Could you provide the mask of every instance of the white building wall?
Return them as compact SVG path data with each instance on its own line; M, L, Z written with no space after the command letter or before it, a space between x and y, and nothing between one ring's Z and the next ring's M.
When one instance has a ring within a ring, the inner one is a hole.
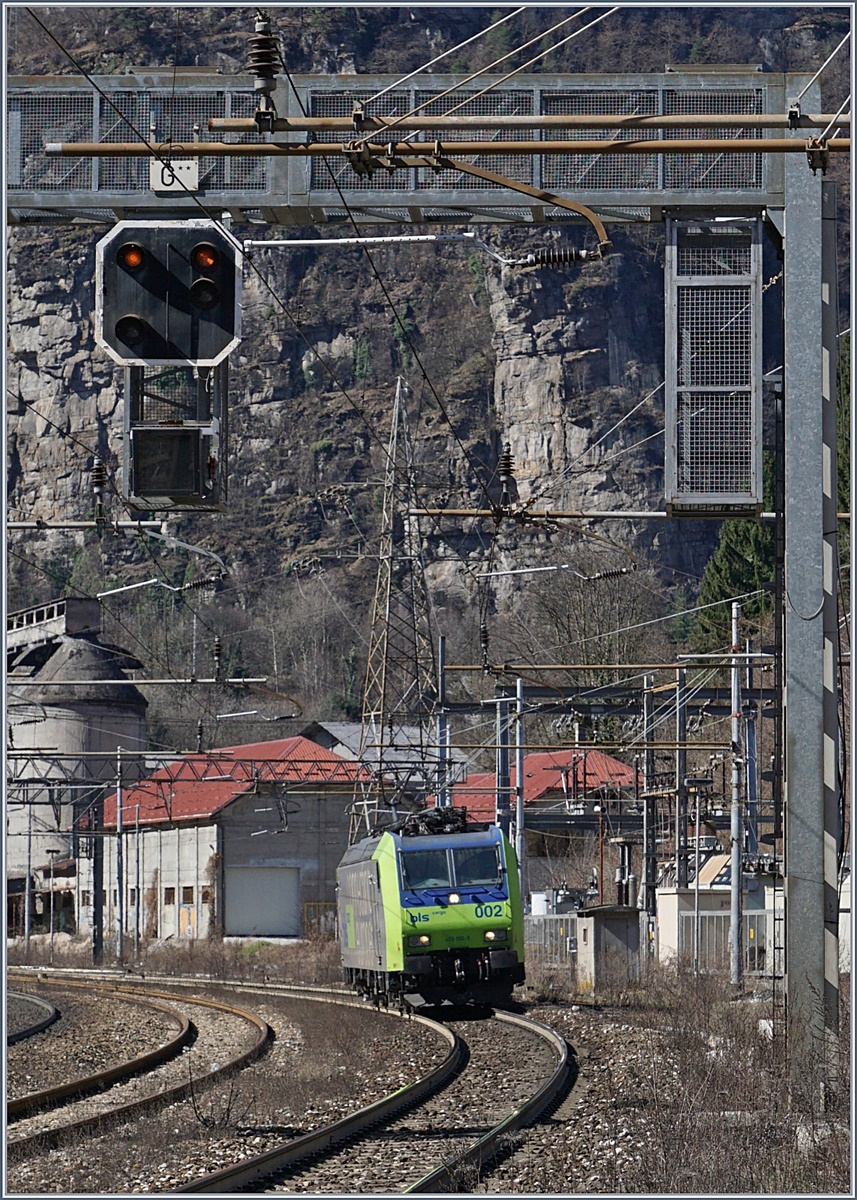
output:
M851 966L852 932L851 909L851 881L852 877L850 871L844 876L840 889L839 932L839 972L850 974Z
M138 930L141 940L187 937L207 937L211 928L213 907L217 893L216 860L219 833L215 824L166 828L142 827L136 831L133 824L123 829L123 938L133 942ZM104 939L115 937L118 927L117 835L114 830L104 837ZM92 860L85 860L80 863L79 884L81 895L78 908L82 928L92 929Z

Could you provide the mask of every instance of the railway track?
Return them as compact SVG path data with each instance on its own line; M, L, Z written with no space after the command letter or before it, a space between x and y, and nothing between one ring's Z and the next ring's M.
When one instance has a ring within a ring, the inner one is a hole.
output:
M184 1169L180 1159L165 1167L160 1181L147 1182L143 1190L228 1192L250 1187L255 1191L343 1192L421 1192L471 1189L482 1167L514 1138L514 1131L534 1120L563 1088L569 1073L568 1049L560 1036L546 1027L513 1014L499 1012L479 1018L471 1013L440 1025L423 1017L406 1018L442 1039L442 1050L423 1055L419 1076L402 1086L389 1087L396 1074L387 1076L387 1094L352 1112L342 1103L336 1119L311 1128L321 1114L317 1109L290 1137L286 1122L278 1139L274 1127L239 1144L228 1139L220 1150L217 1137L199 1139ZM277 997L360 1008L363 1022L374 1011L339 989L228 983L229 992L245 993L247 1006L265 1011ZM10 1131L9 1161L38 1171L39 1152L51 1143L70 1147L69 1133L80 1126L63 1118L61 1130L37 1132L27 1142L15 1141L20 1127ZM123 1150L134 1126L126 1123L147 1106L145 1101L115 1112L109 1103L81 1123L108 1130L98 1142L98 1155L112 1161L109 1130L122 1120L127 1124L115 1129ZM199 1002L200 979L147 978L147 995L184 1009ZM119 972L103 972L97 977L102 986L123 980L122 990L141 996ZM377 1037L401 1047L401 1036L385 1034L379 1024ZM258 1086L265 1088L266 1057L247 1080L263 1072ZM333 1066L339 1056L334 1045L323 1058ZM188 1095L187 1075L173 1096ZM147 1103L161 1104L168 1095L163 1090ZM350 1026L331 1022L342 1038ZM209 1076L236 1069L231 1061ZM277 1010L266 1015L280 1028ZM258 1143L261 1153L252 1153L252 1142ZM108 1102L111 1092L94 1099ZM29 1147L37 1159L25 1159ZM43 1161L57 1164L55 1155Z
M169 992L118 990L110 988L109 997L150 1008L167 1016L177 1027L177 1033L159 1047L94 1073L8 1100L7 1121L13 1124L6 1137L9 1154L17 1157L34 1147L45 1148L88 1130L101 1129L108 1123L125 1121L153 1107L183 1097L217 1079L241 1068L262 1054L272 1034L268 1024L245 1009L198 997L180 999L185 1012L176 1008L177 997ZM205 1018L216 1012L247 1026L252 1032L244 1049L212 1067L204 1065L211 1055L208 1037L202 1036ZM79 988L97 994L107 994L105 984L63 979L61 989ZM183 1049L191 1052L176 1061Z
M569 1072L568 1048L561 1037L547 1027L523 1017L499 1011L486 1018L455 1021L439 1026L450 1040L451 1050L441 1070L345 1119L252 1159L211 1173L176 1190L183 1192L230 1192L252 1187L254 1192L391 1192L398 1194L460 1190L459 1184L477 1179L483 1166L503 1150L509 1138L548 1107L567 1084Z
M41 998L26 994L7 990L7 1021L11 1031L6 1034L6 1046L14 1045L42 1032L59 1019L60 1013L54 1005Z

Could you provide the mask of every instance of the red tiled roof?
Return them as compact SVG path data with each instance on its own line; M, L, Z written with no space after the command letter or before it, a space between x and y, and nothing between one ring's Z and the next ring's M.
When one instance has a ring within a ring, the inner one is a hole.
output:
M143 780L123 790L122 802L123 822L127 827L134 823L147 824L208 818L251 789L256 781L349 786L357 780L359 767L300 735L284 739L225 748L208 753L191 754L155 772ZM116 828L116 793L105 798L104 828Z
M532 753L524 757L524 805L544 800L575 795L579 798L596 795L605 786L613 790L622 787L633 787L635 779L634 769L598 749L563 748L555 751ZM496 776L493 772L473 774L452 788L453 805L463 805L475 819L493 819L496 801ZM516 787L516 771L513 766L510 771L510 785Z

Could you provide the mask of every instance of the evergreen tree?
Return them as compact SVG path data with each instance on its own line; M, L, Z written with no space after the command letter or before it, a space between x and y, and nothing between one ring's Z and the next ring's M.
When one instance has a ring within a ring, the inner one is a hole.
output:
M757 591L763 592L741 601L743 614L752 619L758 618L772 606L772 595L769 588L773 583L775 567L775 533L773 524L756 520L729 520L722 523L718 543L706 566L700 586L698 602L700 606L716 604L714 608L704 608L697 615L693 637L694 648L702 651L731 645L731 610L730 599ZM764 459L764 506L769 512L773 507L773 456L766 452Z

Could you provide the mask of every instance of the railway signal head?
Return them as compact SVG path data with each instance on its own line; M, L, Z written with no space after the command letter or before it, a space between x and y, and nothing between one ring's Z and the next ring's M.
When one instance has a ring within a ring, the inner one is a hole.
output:
M96 247L96 340L118 364L152 366L181 363L209 367L221 363L240 341L240 315L241 263L239 250L230 237L211 220L195 220L183 222L120 222Z

